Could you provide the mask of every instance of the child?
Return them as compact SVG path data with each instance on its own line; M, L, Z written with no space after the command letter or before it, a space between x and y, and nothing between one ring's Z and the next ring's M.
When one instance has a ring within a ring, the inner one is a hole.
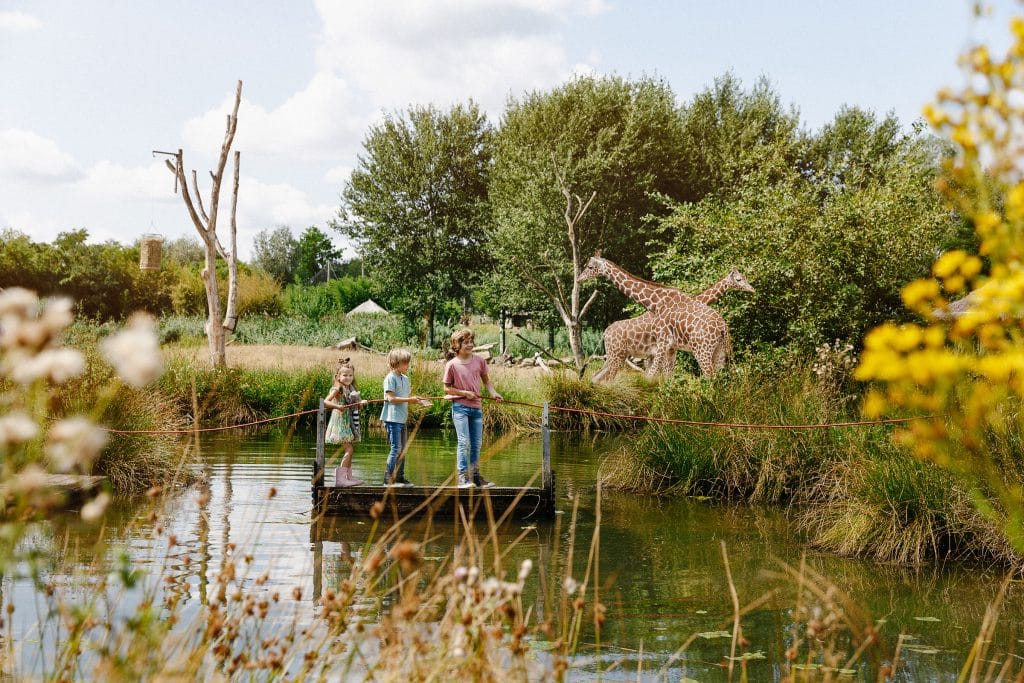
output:
M485 361L474 353L474 333L467 328L454 332L450 342L450 350L445 354L449 359L445 366L443 380L447 398L453 399L452 416L458 440L457 451L458 487L489 487L494 486L480 475L478 462L482 438L483 416L480 394L482 382L495 400L502 400L502 396L496 391L490 382Z
M430 401L416 396L410 396L411 387L410 380L407 374L411 359L411 352L397 347L388 353L387 360L391 370L384 379L383 384L385 399L380 418L385 427L390 447L384 480L384 485L413 486L404 476L405 454L408 438L407 420L409 403L417 402L423 405L430 405Z
M340 466L336 471L335 485L344 487L362 485L364 482L353 477L351 465L354 451L354 443L360 441L360 406L364 406L368 403L362 400L356 387L354 379L355 370L348 358L340 359L336 369L334 383L324 402L325 407L333 410L325 434L325 442L333 444L342 444L345 453Z

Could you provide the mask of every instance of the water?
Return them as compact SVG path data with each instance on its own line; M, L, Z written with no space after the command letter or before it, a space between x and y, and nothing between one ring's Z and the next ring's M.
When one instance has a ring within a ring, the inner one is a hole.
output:
M584 629L576 679L596 676L599 665L606 680L636 680L638 657L652 680L665 665L670 679L723 680L730 639L697 637L680 659L669 664L673 654L692 634L731 630L733 610L721 548L724 541L741 606L780 590L742 618L749 650L765 656L747 663L752 681L778 678L782 654L791 642L794 616L793 581L778 578L784 563L796 567L804 556L808 567L826 576L874 619L885 619L880 631L892 646L900 632L905 634L900 673L903 680L954 680L1002 578L998 573L962 567L911 571L817 553L805 547L782 511L741 506L730 507L687 499L665 500L606 492L602 493L598 584L608 611L599 651L593 628ZM156 576L167 566L187 584L183 621L208 599L213 579L226 553L251 554L250 577L268 572L267 586L290 601L294 587L302 588L298 608L312 612L316 596L337 583L360 558L372 525L369 519L312 521L310 479L313 451L312 435L298 434L289 441L279 432L267 432L242 438L228 434L213 435L201 442L201 462L208 484L171 497L163 515L150 520L151 503L145 499L112 505L104 529L82 524L74 514L61 514L32 530L31 544L58 549L63 564L43 578L57 585L94 584L107 577L93 568L98 554L111 559L125 552L134 566ZM570 547L570 517L578 507L572 576L582 580L595 526L597 470L601 459L617 446L615 438L573 439L555 433L551 458L556 472L558 518L552 522L516 522L501 531L497 540L511 574L525 557L547 567L563 564ZM43 610L28 579L7 576L2 583L2 599L16 605L13 636L28 671L52 655L54 634L39 630ZM525 485L539 476L540 438L506 436L485 443L482 472L500 485ZM434 431L417 434L410 448L406 475L417 484L440 484L454 470L454 434ZM1024 613L1024 597L1018 583L1011 585L990 657L1001 661L1020 636L1016 626ZM407 533L428 540L422 551L429 561L445 557L461 534L453 521L438 520L430 527L413 524ZM381 480L387 445L378 434L357 448L353 473L372 484ZM540 616L558 606L545 604L536 570L526 592ZM142 588L119 592L117 609L130 610L143 595ZM871 663L863 663L856 677L873 678ZM173 533L178 545L169 549L167 539ZM481 551L491 552L486 538Z

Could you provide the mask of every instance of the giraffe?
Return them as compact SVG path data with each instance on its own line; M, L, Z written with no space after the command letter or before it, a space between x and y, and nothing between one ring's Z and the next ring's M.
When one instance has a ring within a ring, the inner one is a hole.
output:
M619 347L638 346L656 359L648 374L671 371L675 364L675 351L682 350L693 353L703 375L712 374L724 366L729 346L728 330L723 318L714 310L678 289L648 281L634 276L610 261L597 254L589 259L579 278L579 282L599 276L607 277L627 296L646 307L648 312L638 317L637 322L621 321L610 326L605 333L607 358L605 364L595 377L595 381L603 381L616 373L625 357ZM609 330L615 352L609 353Z
M618 321L607 327L603 335L606 354L606 363L593 379L600 381L612 379L629 356L647 358L646 375L650 378L660 373L671 375L674 370L677 348L667 348L661 341L669 338L672 333L671 327L657 316L647 312L637 317ZM718 300L726 291L733 289L753 293L754 289L735 267L727 275L702 292L694 296L694 300L708 305Z

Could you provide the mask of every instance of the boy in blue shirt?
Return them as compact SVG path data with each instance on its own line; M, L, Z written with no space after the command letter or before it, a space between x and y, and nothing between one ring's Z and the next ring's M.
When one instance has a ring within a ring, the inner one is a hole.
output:
M411 360L411 353L403 348L395 348L388 353L387 360L391 370L384 379L383 384L385 400L380 417L385 427L390 447L384 480L384 485L413 486L404 476L405 454L408 438L407 420L409 403L417 402L423 405L430 405L430 401L416 396L410 396L411 384L407 374Z

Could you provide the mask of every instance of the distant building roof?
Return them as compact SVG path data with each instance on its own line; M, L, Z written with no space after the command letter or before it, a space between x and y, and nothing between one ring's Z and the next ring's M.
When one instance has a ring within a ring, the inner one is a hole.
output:
M385 309L376 303L372 299L368 299L348 312L347 315L358 314L384 314L388 313Z

